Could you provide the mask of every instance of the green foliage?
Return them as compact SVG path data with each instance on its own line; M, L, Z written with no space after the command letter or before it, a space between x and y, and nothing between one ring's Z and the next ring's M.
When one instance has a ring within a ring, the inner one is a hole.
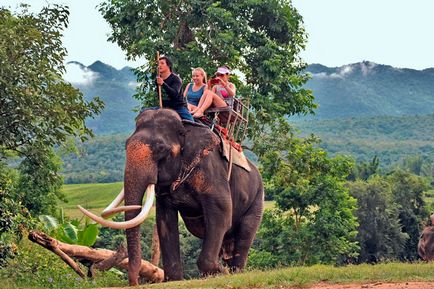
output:
M62 31L67 26L69 13L66 7L56 5L43 8L39 14L31 14L23 4L19 13L13 13L1 6L0 11L0 181L1 210L0 219L2 226L0 238L0 265L15 254L16 245L23 236L23 232L34 225L32 215L54 212L56 205L56 199L63 199L60 190L63 180L59 175L60 161L53 151L53 146L62 144L71 136L84 140L93 133L84 123L85 118L93 116L101 110L103 104L97 99L87 103L80 92L62 79L62 75L65 71L63 62L66 52L61 43Z
M50 236L61 241L65 243L72 244L87 246L93 246L97 239L99 231L98 224L93 223L89 223L86 221L83 225L79 220L75 219L70 221L61 220L60 224L57 219L52 216L48 215L42 215L38 218L44 225L47 232Z
M394 202L391 185L382 177L377 175L372 177L365 182L360 180L348 183L348 185L351 195L357 199L357 209L356 213L359 223L357 239L360 245L360 254L357 262L367 262L372 263L390 260L396 260L400 255L404 253L404 247L409 237L408 233L403 232L399 216L399 206Z
M326 152L314 147L315 138L299 139L294 137L291 127L285 121L275 123L274 129L270 134L262 137L261 143L257 145L262 168L262 175L265 181L267 192L271 191L276 202L278 210L266 214L260 230L256 250L271 252L278 259L278 263L269 265L290 264L338 263L356 253L357 246L354 240L356 234L355 201L348 193L343 184L351 169L352 164L350 160L342 157L328 158Z
M417 246L422 229L423 222L429 214L425 207L424 192L428 190L428 187L425 181L420 177L404 171L398 170L387 176L387 179L391 185L392 192L394 200L398 205L399 218L402 226L402 231L410 236L405 243L404 252L398 257L402 260L414 260L418 259Z
M301 86L309 79L303 70L306 66L297 55L304 47L306 39L301 16L289 1L202 1L192 0L179 3L175 1L162 1L138 0L117 1L111 0L100 4L100 10L112 29L109 40L117 43L127 53L128 59L143 58L149 63L136 70L139 80L142 84L137 97L147 105L156 105L156 99L154 79L156 73L154 65L156 52L167 55L173 60L176 71L185 79L189 78L192 67L202 66L209 73L213 73L218 65L226 64L241 71L245 75L246 84L242 87L238 87L239 94L250 99L254 110L252 119L256 122L250 134L255 135L276 117L301 113L311 113L314 106L312 93Z
M348 179L353 181L357 179L366 180L371 176L378 173L379 171L379 163L380 165L379 158L375 155L371 162L367 163L366 162L362 162L356 163L356 165L353 170L353 172L349 175Z
M40 149L28 154L19 165L18 169L20 173L16 189L17 197L22 203L33 215L46 214L55 211L58 199L62 200L64 196L61 191L63 179L58 173L61 167L61 162L59 157L54 153L52 149L44 148L45 149Z
M19 167L19 177L15 186L18 200L35 215L53 211L57 199L62 197L59 190L62 180L58 173L61 164L50 149L55 145L62 144L70 136L79 137L83 140L92 134L91 130L85 126L84 120L99 112L102 106L98 98L90 102L84 101L82 94L68 83L62 80L62 74L65 70L63 62L66 52L61 43L62 30L67 26L69 13L66 7L56 5L44 8L37 15L27 12L27 6L23 5L21 13L14 13L0 7L0 146L0 158L10 159L10 150L22 158Z
M19 244L19 250L15 258L8 263L10 265L0 270L0 278L2 281L2 288L9 289L24 288L86 288L119 287L127 284L126 277L119 276L119 274L115 273L111 270L107 271L96 271L96 277L93 279L82 279L67 265L56 255L36 244L32 243L28 239L23 239ZM87 270L85 267L80 265L83 272Z
M63 63L66 51L61 42L62 31L67 26L69 13L66 7L55 5L51 8L45 8L37 15L29 13L25 7L20 14L14 14L4 8L0 8L0 134L0 148L5 149L15 150L23 154L29 154L37 147L50 147L65 141L67 135L73 135L86 139L86 135L92 135L91 130L84 125L85 118L90 117L99 112L103 104L97 99L90 102L84 101L81 93L69 84L62 80L62 74L65 70Z
M17 171L7 167L4 162L0 160L0 268L6 264L9 258L13 258L17 252L17 244L22 238L26 228L30 228L34 225L34 221L28 211L17 197L15 190L15 186L17 182L18 176Z

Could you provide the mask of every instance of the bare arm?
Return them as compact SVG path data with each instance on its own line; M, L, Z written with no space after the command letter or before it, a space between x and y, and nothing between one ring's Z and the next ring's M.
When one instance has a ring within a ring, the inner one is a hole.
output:
M189 88L191 84L190 82L186 87L183 94L184 98L186 98L187 97L187 93Z

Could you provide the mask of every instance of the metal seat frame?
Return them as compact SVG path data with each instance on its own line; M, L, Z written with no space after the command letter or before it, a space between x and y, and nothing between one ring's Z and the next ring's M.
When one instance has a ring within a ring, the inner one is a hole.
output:
M235 141L241 145L241 144L245 137L247 132L249 119L249 100L248 98L245 104L241 99L233 97L223 99L229 106L221 108L211 108L205 111L205 115L209 116L213 120L213 124L211 128L213 130L215 123L227 129L228 135L229 140Z

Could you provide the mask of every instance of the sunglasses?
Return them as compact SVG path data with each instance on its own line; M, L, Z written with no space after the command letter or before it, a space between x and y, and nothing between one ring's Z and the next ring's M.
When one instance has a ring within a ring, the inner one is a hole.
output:
M224 75L228 75L228 73L224 74L216 73L216 76L219 77Z

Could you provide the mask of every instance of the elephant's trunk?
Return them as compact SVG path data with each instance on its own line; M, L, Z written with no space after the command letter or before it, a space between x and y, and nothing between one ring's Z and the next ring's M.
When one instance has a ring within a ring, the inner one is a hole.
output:
M149 187L151 184L153 194L152 201L154 197L154 186L157 182L158 169L150 146L133 137L128 140L126 151L126 161L124 181L125 191L125 206L131 206L141 204L143 196L144 189ZM138 278L141 259L140 226L136 225L126 230L129 265L128 271L129 285L134 286L138 285ZM135 211L125 212L125 222L128 222L137 218L137 212Z
M141 224L146 218L152 206L155 195L155 187L157 171L155 162L152 159L152 152L149 146L137 140L132 140L127 147L127 156L125 172L125 184L126 194L123 189L113 201L102 213L102 218L88 211L80 206L78 207L83 213L96 222L103 226L118 229L127 229L135 227ZM125 222L116 222L103 219L111 215L122 211L126 212ZM141 206L143 195L146 188L146 199L145 204ZM118 206L125 198L125 206L118 207ZM139 214L136 212L141 209Z

